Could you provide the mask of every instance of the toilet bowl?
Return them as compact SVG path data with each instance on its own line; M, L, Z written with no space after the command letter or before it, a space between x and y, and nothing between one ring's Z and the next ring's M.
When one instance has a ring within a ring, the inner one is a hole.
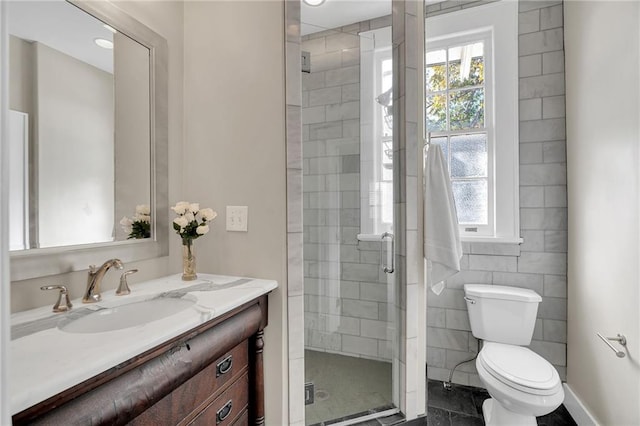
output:
M523 347L492 342L486 342L476 361L476 366L480 378L492 398L483 403L483 413L487 425L536 425L535 417L545 415L556 409L564 401L564 393L558 373L552 365L546 360L527 348Z
M531 342L540 296L532 290L505 286L468 284L464 286L472 334L477 338L482 339L484 343L476 361L476 367L480 378L491 397L483 403L483 412L486 424L490 426L536 426L536 417L548 414L557 408L564 400L564 393L558 372L548 361L524 346Z

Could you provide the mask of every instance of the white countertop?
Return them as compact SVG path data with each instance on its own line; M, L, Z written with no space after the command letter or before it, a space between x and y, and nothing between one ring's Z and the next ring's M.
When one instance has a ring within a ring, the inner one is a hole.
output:
M182 281L179 274L130 285L132 294L125 296L116 296L114 290L102 293L103 301L93 304L83 304L80 299L72 300L73 306L71 313L79 314L81 310L106 308L149 299L168 291L186 289L191 286L213 284L205 290L189 291L188 297L197 299L192 306L172 315L137 326L107 332L75 334L58 329L58 323L68 321L68 313L53 314L49 306L14 314L11 318L12 331L21 329L12 340L10 346L9 394L12 414L17 413L117 365L137 355L277 288L276 281L247 278L202 274L195 281Z

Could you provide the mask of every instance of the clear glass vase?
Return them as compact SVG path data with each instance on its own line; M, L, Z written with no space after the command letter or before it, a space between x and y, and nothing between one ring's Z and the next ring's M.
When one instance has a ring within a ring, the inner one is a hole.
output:
M190 240L183 240L183 262L183 269L182 280L187 281L195 280L197 278L196 269L196 259L195 255L193 242Z

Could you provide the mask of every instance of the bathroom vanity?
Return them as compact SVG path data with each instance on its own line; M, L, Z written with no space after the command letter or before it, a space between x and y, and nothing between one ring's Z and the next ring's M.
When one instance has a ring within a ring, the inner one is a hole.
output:
M90 425L260 425L264 424L263 371L262 351L264 344L263 331L267 323L267 294L278 286L274 281L199 274L199 280L184 283L177 275L133 285L131 296L116 297L113 292L103 292L103 301L86 306L77 299L71 312L53 315L48 307L15 314L12 319L11 366L11 402L14 424Z

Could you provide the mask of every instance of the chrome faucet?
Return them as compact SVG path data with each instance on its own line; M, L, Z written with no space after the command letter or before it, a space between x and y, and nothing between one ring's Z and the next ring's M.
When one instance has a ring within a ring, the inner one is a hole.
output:
M100 287L103 278L107 271L112 267L120 270L123 269L123 263L118 259L111 259L106 261L103 265L98 268L93 264L89 268L86 291L82 300L83 303L94 303L101 300Z

